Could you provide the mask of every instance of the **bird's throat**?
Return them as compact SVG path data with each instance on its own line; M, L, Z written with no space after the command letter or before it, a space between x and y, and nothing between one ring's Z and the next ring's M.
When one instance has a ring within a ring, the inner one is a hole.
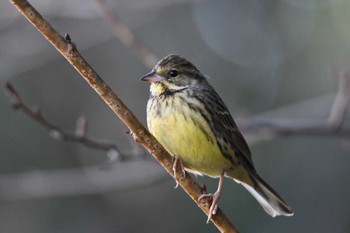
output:
M166 92L167 91L167 87L162 83L156 82L158 83L151 83L150 88L151 95L157 96L162 94Z
M152 96L158 96L162 95L167 96L171 96L176 93L181 92L187 89L188 87L189 86L184 86L166 85L165 83L161 83L160 82L156 83L152 83L150 87L150 91Z

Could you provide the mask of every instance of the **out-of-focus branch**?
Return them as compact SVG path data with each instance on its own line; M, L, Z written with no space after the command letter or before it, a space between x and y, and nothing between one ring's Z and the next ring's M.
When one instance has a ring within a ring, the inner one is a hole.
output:
M25 0L10 0L16 7L43 35L70 63L99 95L106 103L119 117L130 130L135 140L146 148L178 183L201 209L208 215L211 201L204 199L200 201L198 200L202 193L202 189L191 176L183 174L182 171L176 171L175 175L172 168L173 161L171 156L163 147L148 131L142 124L112 90L93 69L85 60L78 51L75 45L70 39L68 35L64 38ZM238 232L235 227L219 208L211 220L221 232Z
M133 162L126 162L116 165L113 169L103 170L96 167L68 169L46 170L41 170L25 172L13 174L0 175L0 200L26 200L35 198L56 197L93 194L102 194L108 192L120 192L127 191L149 187L165 182L170 179L164 174L166 173L161 174L161 168L152 161L138 161L137 163ZM120 175L125 173L129 174L127 178ZM130 172L135 170L139 172Z
M87 130L87 122L86 118L82 117L78 118L77 125L75 133L70 133L63 130L53 124L43 117L42 113L37 109L33 109L26 105L18 93L13 87L10 83L6 83L5 87L9 94L13 102L13 108L20 110L33 120L40 124L45 130L49 132L49 135L55 139L60 140L69 141L79 143L89 148L103 150L107 152L110 158L114 158L120 160L124 160L128 157L121 153L120 152L116 144L112 143L104 142L99 141L88 138L86 134Z
M242 120L238 122L241 130L247 133L262 134L262 137L267 138L271 138L283 135L301 135L324 136L333 136L350 137L350 128L345 128L341 127L345 117L345 113L349 105L350 95L350 75L343 70L341 70L339 79L338 90L329 115L328 119L319 121L308 119L299 120L285 119L262 119L254 118L247 120Z
M149 48L144 45L140 40L138 40L128 27L120 21L120 20L111 10L107 5L106 0L96 0L96 1L102 12L104 17L110 24L113 28L115 34L123 44L132 49L139 57L142 61L146 67L152 68L158 62L159 58L151 52Z

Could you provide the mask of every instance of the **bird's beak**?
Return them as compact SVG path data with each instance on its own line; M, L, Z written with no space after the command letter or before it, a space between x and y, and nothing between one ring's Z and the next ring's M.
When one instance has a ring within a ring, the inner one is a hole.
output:
M157 75L156 71L152 70L152 71L143 76L140 80L145 81L152 83L156 82L160 82L164 81L164 78L158 75Z

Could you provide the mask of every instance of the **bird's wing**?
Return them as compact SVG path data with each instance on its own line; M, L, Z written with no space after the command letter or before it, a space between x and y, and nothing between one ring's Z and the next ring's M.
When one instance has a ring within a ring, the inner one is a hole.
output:
M212 111L211 114L213 117L214 124L213 127L215 128L214 133L216 137L221 138L227 143L228 143L235 152L236 156L241 157L249 167L254 168L250 150L246 141L239 130L236 124L228 110L226 106L218 94L214 90L210 92L211 98L211 107Z

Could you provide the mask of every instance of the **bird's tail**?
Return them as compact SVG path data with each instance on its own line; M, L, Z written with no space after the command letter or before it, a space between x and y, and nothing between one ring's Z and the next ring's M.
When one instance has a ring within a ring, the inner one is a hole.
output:
M281 215L287 216L291 216L294 214L292 210L284 200L265 182L261 177L256 174L252 175L251 173L250 176L253 182L254 186L249 185L246 183L235 180L236 181L240 183L252 194L267 213L273 217Z

